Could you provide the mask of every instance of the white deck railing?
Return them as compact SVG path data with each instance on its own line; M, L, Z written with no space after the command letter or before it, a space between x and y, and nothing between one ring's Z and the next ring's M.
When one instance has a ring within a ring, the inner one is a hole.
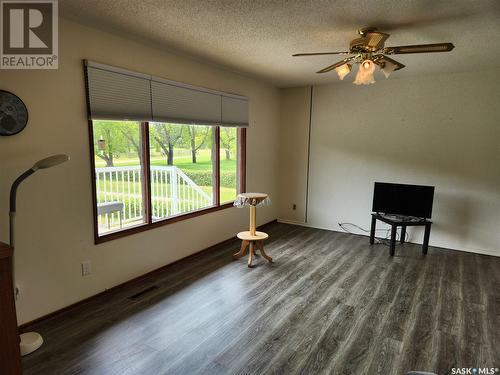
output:
M123 224L142 221L144 217L144 203L142 166L127 166L125 167L116 167L96 168L96 193L98 207L105 208L101 211L106 213L99 216L98 221L100 227L104 226L110 229ZM211 196L204 191L176 166L151 166L150 174L151 204L153 221L206 207L213 205ZM120 202L124 205L121 211L109 212L105 209L106 205L111 206L111 202Z

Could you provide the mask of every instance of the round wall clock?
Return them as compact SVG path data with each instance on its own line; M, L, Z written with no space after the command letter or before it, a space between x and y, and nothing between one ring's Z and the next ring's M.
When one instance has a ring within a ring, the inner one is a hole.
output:
M22 100L14 94L0 89L0 136L7 136L14 135L22 131L26 127L28 120L28 112L26 107Z

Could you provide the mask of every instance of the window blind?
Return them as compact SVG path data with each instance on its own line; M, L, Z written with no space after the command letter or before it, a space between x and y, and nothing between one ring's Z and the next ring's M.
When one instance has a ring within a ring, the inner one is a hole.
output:
M85 60L85 69L89 114L90 119L128 120L166 122L170 123L231 126L248 127L248 101L246 97L193 86L148 75Z
M231 126L248 127L248 100L245 98L233 96L226 96L222 95L222 104L221 109L222 113L221 126Z
M86 62L87 93L89 108L89 119L117 120L125 120L148 121L152 119L151 112L151 99L150 80L148 76L138 73L128 71L92 62Z
M155 80L151 81L153 120L157 122L163 122L187 124L219 125L221 121L221 95L190 88L175 85L162 81Z

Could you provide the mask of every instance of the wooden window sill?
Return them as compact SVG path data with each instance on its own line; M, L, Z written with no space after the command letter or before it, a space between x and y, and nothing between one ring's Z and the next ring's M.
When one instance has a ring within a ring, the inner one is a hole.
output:
M95 244L99 244L146 231L159 227L189 219L207 214L229 208L233 207L234 202L229 202L218 206L214 206L199 210L180 215L157 221L150 223L139 224L139 225L126 229L98 236L95 239Z

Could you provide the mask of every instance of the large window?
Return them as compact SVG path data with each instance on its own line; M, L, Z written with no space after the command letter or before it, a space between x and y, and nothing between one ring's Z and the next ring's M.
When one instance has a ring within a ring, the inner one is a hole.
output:
M249 125L249 102L246 96L199 87L100 63L84 60L84 68L92 157L95 239L96 243L232 206L237 193L245 191L245 167L246 129Z
M96 241L99 242L160 225L165 224L231 206L238 192L244 191L245 177L245 128L177 124L162 122L147 122L95 120L89 122L91 127L95 184Z

